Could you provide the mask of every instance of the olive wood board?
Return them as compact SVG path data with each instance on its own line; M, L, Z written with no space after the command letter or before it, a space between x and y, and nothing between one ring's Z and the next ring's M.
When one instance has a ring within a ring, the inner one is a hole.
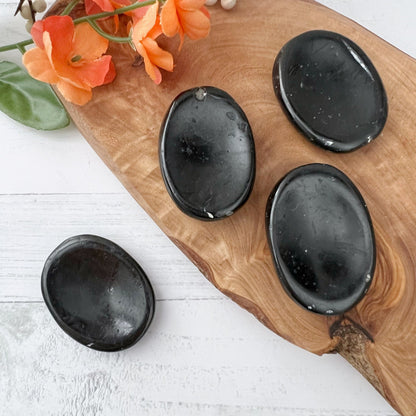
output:
M71 117L90 144L138 202L168 236L218 289L255 315L260 321L277 334L300 347L317 354L338 352L360 371L401 415L416 415L416 171L414 150L416 146L416 61L348 19L312 1L302 0L261 0L261 7L253 7L253 0L240 0L232 12L225 12L220 6L210 7L212 26L210 37L199 41L186 41L181 52L177 52L178 42L170 44L176 60L174 73L163 72L163 83L157 87L147 76L142 65L134 65L134 52L128 45L111 49L118 76L112 84L95 89L92 102L82 107L66 104ZM312 313L295 304L283 290L275 271L265 232L265 212L267 199L275 184L291 169L308 163L325 163L333 165L348 175L363 195L373 220L377 247L377 263L373 282L365 298L353 309L342 316L326 317ZM357 43L369 56L382 78L389 99L389 117L382 134L371 143L351 153L337 154L324 150L309 142L289 121L275 96L272 84L272 67L277 54L284 44L298 34L315 29L331 30L342 34ZM227 91L245 111L254 133L257 169L255 184L248 202L230 218L214 222L199 221L183 214L169 197L160 173L158 153L159 129L170 103L182 90L210 84Z

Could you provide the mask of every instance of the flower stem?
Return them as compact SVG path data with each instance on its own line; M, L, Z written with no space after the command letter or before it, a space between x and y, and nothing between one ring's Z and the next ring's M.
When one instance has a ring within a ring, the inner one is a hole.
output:
M78 24L84 22L89 22L92 20L94 21L100 19L114 16L115 15L122 14L126 12L131 11L138 8L148 6L154 4L159 0L148 0L141 2L136 2L128 6L123 7L110 12L104 12L88 16L81 17L74 20L74 24Z
M17 44L17 49L22 53L20 54L24 55L26 51L25 47L19 44Z
M78 4L80 0L72 0L65 8L61 14L62 15L69 15L76 5Z
M28 39L28 40L23 41L13 44L7 45L0 47L0 52L3 52L16 49L20 50L23 54L25 50L24 47L33 43L33 41L32 39Z
M113 36L103 31L93 19L89 19L88 22L95 31L103 37L109 40L109 41L121 43L128 43L132 41L132 37L121 37Z

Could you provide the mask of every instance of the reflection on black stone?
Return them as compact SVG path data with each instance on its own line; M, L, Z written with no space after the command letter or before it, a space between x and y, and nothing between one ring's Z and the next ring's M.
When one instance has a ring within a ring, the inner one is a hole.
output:
M162 175L169 193L174 201L181 210L192 217L207 220L224 218L235 212L248 198L253 185L255 173L255 152L252 132L245 114L235 101L224 91L211 87L204 87L186 91L174 100L167 114L161 129L159 150Z
M273 82L275 93L294 122L311 141L329 150L340 152L352 151L368 143L380 134L386 122L388 108L386 94L380 78L375 68L367 56L356 44L339 34L326 31L318 30L304 33L294 38L285 45L277 56L273 70Z
M269 199L267 209L267 233L278 275L286 291L299 303L306 308L315 312L329 315L342 313L354 306L364 295L368 289L374 272L375 262L375 248L374 235L369 215L365 204L358 190L342 172L329 165L313 164L295 169L283 178L273 191Z
M197 136L190 137L192 138L185 137L180 139L180 145L178 148L179 152L184 159L192 163L199 164L203 164L209 161L209 157L212 153L212 146L210 146L208 142L204 142L202 138Z
M154 311L154 296L150 283L140 266L120 247L108 240L95 236L83 235L70 238L57 247L46 261L42 275L42 292L45 302L56 321L65 332L79 342L91 348L104 351L114 351L124 349L132 345L142 337L150 325Z

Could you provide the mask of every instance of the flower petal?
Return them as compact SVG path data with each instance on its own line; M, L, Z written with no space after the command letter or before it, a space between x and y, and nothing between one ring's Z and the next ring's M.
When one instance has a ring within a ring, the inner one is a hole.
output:
M105 53L108 47L109 41L100 35L87 23L81 23L75 26L75 30L73 43L73 47L72 51L74 56L77 55L81 56L81 60L88 60L86 61L94 60L100 57Z
M79 105L83 105L90 101L92 97L92 93L91 89L85 89L79 88L69 83L64 80L60 80L57 84L58 89L66 100L75 104Z
M209 10L205 7L203 7L200 9L207 18L210 18L210 14Z
M163 33L162 30L160 23L160 18L158 15L154 26L148 33L147 36L148 37L152 39L155 39Z
M23 63L27 70L30 75L34 78L40 81L52 84L56 84L59 80L57 75L51 64L45 51L37 47L36 47L26 52L23 56Z
M184 41L184 36L185 38L184 32L182 26L180 26L179 29L180 43L178 49L178 51L181 51Z
M134 43L139 43L142 39L146 37L149 32L154 26L156 22L157 15L159 4L160 3L156 2L148 9L144 17L140 20L134 25L132 38Z
M114 10L115 8L110 0L92 0L99 8L102 11L110 12ZM87 13L89 12L86 9Z
M72 50L72 44L74 33L74 24L72 19L68 16L50 16L43 21L44 25L44 36L45 32L49 33L51 44L51 57L53 64L55 61L66 62Z
M210 31L210 21L208 17L200 10L196 10L190 11L186 10L182 10L180 14L180 18L181 24L185 33L190 39L194 40L201 39L207 37Z
M79 86L84 85L92 88L103 84L110 69L111 59L111 55L105 55L100 58L91 62L87 62L82 65L78 67L73 67L73 76L69 78Z
M145 69L150 78L158 85L161 82L162 78L160 71L151 61L144 46L140 43L137 46L137 52L143 57L145 65Z
M85 11L87 15L91 15L99 13L103 11L99 5L93 0L84 0L84 3Z
M160 16L161 24L163 33L168 37L172 37L178 33L180 26L176 7L175 0L167 0L162 8Z
M140 7L130 12L125 13L130 16L132 16L134 23L143 18L147 12L150 6L143 6L145 7ZM145 1L146 0L139 0L138 3Z
M155 65L159 67L168 71L173 71L174 64L173 63L173 57L171 53L160 48L156 41L152 39L147 38L142 41L143 45L151 62Z
M59 61L57 60L53 61L52 56L52 44L50 38L49 32L44 32L43 36L43 40L45 48L45 53L46 53L51 64L58 78L65 80L70 83L80 88L86 88L87 86L82 83L74 71L74 68L67 60L63 61Z
M71 78L71 67L67 61L67 58L63 61L57 60L53 60L52 55L52 45L51 38L49 32L43 32L43 43L45 47L45 52L53 69L54 69L58 78Z
M33 25L31 31L31 35L35 43L39 48L44 49L43 38L44 24L42 20L38 21L36 21Z
M204 6L205 2L205 0L176 0L177 7L187 10L193 10L200 9Z
M116 73L115 66L112 60L111 61L109 67L109 69L106 75L102 85L108 84L112 82L115 78L116 77Z
M132 3L128 0L109 0L115 9L116 9L130 5ZM144 0L140 0L142 1Z

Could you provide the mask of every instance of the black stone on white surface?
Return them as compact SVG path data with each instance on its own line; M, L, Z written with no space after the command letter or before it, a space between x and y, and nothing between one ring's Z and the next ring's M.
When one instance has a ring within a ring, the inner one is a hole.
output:
M372 62L360 47L347 38L337 33L320 30L314 30L302 34L289 41L282 49L276 58L273 70L273 84L276 95L295 124L310 140L323 148L337 152L346 152L354 150L368 143L380 134L387 120L388 109L387 96L380 77Z
M147 330L153 318L155 302L153 290L145 273L135 260L119 246L110 241L100 237L89 235L81 235L67 239L55 249L47 259L42 273L41 284L43 297L50 312L61 328L75 340L88 347L103 351L117 351L130 347L140 339Z
M229 94L219 89L207 86L188 90L179 95L171 104L161 128L159 153L161 172L168 191L173 200L184 213L197 219L208 220L220 219L231 215L246 202L252 189L255 176L255 147L251 128L244 112Z
M360 301L368 290L371 283L375 267L376 255L375 239L371 220L367 207L359 191L346 175L330 165L310 164L292 170L277 184L268 201L266 216L267 234L278 276L287 293L298 303L309 310L323 315L336 315L344 313Z

